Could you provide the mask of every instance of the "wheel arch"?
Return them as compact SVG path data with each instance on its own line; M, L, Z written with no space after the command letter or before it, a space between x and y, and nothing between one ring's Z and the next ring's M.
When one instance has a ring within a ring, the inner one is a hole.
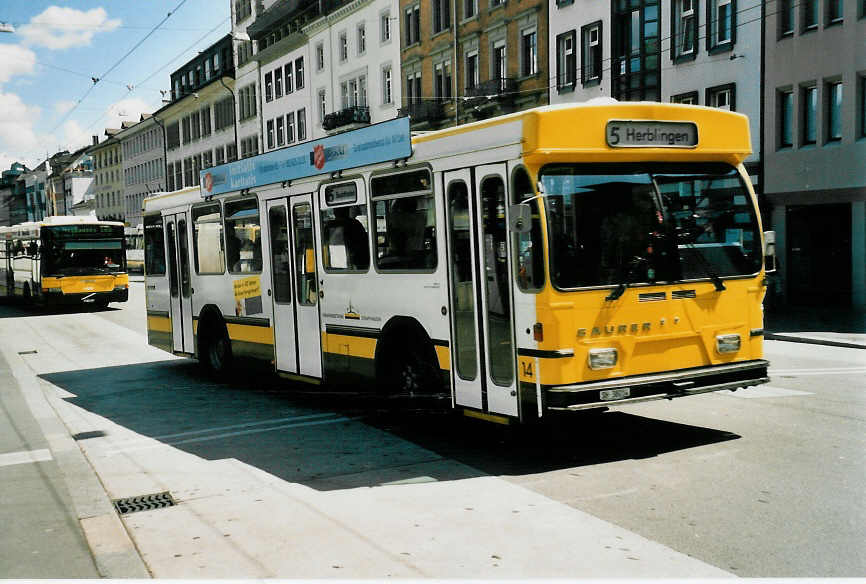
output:
M225 327L225 321L221 311L215 304L205 304L199 312L198 323L195 334L195 342L196 356L199 357L203 354L203 348L212 329L221 325Z
M395 316L390 318L382 329L377 343L374 357L376 377L380 379L384 376L389 360L402 348L406 346L408 342L418 342L424 347L425 351L429 350L429 357L438 364L438 358L430 335L420 322L413 317L405 316Z

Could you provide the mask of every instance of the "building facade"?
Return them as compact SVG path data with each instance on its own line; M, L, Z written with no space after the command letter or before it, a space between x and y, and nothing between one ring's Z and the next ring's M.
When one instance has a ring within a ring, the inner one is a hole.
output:
M549 0L549 34L548 41L550 49L548 56L550 76L550 103L554 104L586 101L595 97L611 97L611 44L613 36L611 32L611 4L604 2L600 3L589 0Z
M23 177L29 171L25 165L16 162L11 165L9 169L3 171L0 177L0 225L9 226L26 221L26 203L23 196L26 188Z
M837 0L779 0L776 10L768 10L764 25L766 67L763 90L764 107L765 195L771 209L772 227L776 232L781 298L791 304L852 306L866 309L866 40L866 2Z
M199 173L201 169L237 159L236 128L234 122L234 68L231 36L227 35L206 49L171 75L171 102L153 114L153 122L162 129L165 142L165 180L166 190L171 191L199 184ZM141 182L143 174L134 180Z
M266 9L264 2L256 0L254 13L252 0L230 0L232 28L231 36L234 50L235 81L234 88L234 107L236 135L234 157L246 157L262 152L262 131L260 100L259 74L258 61L254 59L256 44L247 33L247 27L251 25L259 14Z
M166 190L166 154L162 130L150 114L142 114L139 121L125 128L114 137L120 142L122 161L122 187L124 215L127 224L134 227L142 223L142 207L144 198L149 194Z
M433 129L482 119L548 103L550 82L548 52L548 2L539 0L462 0L453 3L449 0L400 0L401 79L403 84L402 113L411 116L413 129Z
M104 133L104 140L100 143L98 135L92 138L93 144L86 152L93 158L94 176L93 187L94 207L97 218L104 220L125 221L125 212L123 201L124 186L123 181L123 159L120 142L117 138L120 129L106 129Z

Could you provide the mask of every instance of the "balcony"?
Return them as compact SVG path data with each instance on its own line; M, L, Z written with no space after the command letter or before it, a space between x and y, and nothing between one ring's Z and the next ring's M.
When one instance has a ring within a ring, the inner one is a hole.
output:
M322 128L329 132L338 128L341 132L370 124L370 117L369 108L364 106L351 106L335 112L325 115Z
M412 102L399 109L398 116L409 116L411 124L438 122L444 118L444 105L442 100L428 100L424 101Z
M513 102L518 83L515 78L494 78L478 84L474 87L466 89L465 94L467 98L467 107L480 107L488 103L509 103Z

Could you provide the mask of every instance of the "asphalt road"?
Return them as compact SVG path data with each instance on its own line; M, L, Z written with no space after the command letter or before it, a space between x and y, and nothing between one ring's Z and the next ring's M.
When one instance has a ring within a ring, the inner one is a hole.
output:
M250 375L230 380L205 380L195 364L144 346L143 284L132 283L130 302L101 312L62 312L46 314L0 304L0 347L22 359L37 376L68 431L91 437L77 442L111 498L170 490L180 503L175 508L130 514L123 522L154 576L177 577L548 577L640 576L861 577L866 573L866 421L866 350L767 341L773 382L763 387L630 406L600 415L564 418L544 432L514 432L465 420L422 403L384 401L360 395L314 392L265 376ZM0 431L0 452L44 448L37 435L27 443ZM4 406L11 416L26 418L13 393L3 392Z

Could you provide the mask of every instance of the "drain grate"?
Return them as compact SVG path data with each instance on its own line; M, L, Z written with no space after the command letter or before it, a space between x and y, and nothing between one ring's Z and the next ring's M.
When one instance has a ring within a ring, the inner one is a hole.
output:
M115 508L119 514L123 515L139 511L156 509L166 507L175 506L175 502L169 492L166 491L161 493L131 497L122 499L112 500Z

